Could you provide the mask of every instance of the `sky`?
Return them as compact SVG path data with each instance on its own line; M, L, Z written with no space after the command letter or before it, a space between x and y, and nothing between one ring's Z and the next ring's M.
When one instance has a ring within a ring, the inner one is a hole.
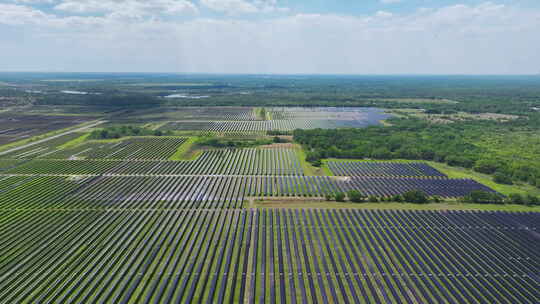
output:
M14 0L0 0L0 71L95 72L239 73L244 74L522 74L540 74L540 1L536 0L333 0Z

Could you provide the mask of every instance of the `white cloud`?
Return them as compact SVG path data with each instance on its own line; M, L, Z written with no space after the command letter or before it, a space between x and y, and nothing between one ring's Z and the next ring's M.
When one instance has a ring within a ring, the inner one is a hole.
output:
M349 16L306 14L287 15L276 18L243 19L231 18L210 19L201 17L188 19L146 18L140 20L117 18L112 14L96 17L77 16L65 17L55 16L21 5L0 5L0 23L26 25L24 32L27 43L17 47L16 36L10 38L0 31L0 45L4 45L2 56L11 60L2 62L0 69L15 69L20 66L32 66L36 69L58 68L77 71L142 71L272 73L348 73L365 74L388 73L433 73L437 74L456 73L464 74L537 73L540 66L540 10L486 3L479 5L456 5L435 9L424 9L408 14L376 13L370 16Z
M276 0L257 0L253 1L239 0L200 0L200 4L212 10L230 15L236 15L258 13L286 12L288 11L288 8L278 7Z
M232 14L236 14L253 13L258 12L258 8L253 4L249 2L242 0L201 0L201 4L206 7L213 10L224 13Z
M377 11L375 15L377 17L388 18L386 17L391 17L394 15L390 12L384 11Z
M57 1L55 0L13 0L11 1L16 3L23 4L39 4L43 3L48 4L54 3Z
M385 4L393 4L402 2L402 0L380 0L380 3Z
M54 16L49 15L41 11L27 6L12 4L0 4L0 24L17 25L28 24L26 23L37 24L47 21L54 18Z
M95 13L101 13L112 14L131 17L139 17L149 15L158 15L162 14L171 15L191 15L199 13L197 7L191 2L184 0L65 0L55 6L56 10L82 14Z

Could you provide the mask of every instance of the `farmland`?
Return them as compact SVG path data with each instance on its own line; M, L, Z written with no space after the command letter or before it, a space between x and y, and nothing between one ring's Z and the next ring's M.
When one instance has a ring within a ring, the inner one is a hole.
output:
M540 213L531 199L533 192L519 184L499 186L489 174L470 174L472 168L458 168L433 160L422 160L420 146L409 154L397 149L402 142L387 139L385 133L409 117L390 117L388 109L350 106L358 102L328 93L343 104L318 101L306 86L291 97L300 101L268 102L267 87L243 83L219 83L214 80L123 81L117 85L111 80L69 82L64 75L56 80L28 84L46 92L32 104L8 109L1 115L18 119L22 126L9 144L0 147L0 303L539 303L540 244L538 240ZM462 107L465 98L374 94L361 95L367 106L397 104L431 107ZM455 149L454 156L469 155L475 149L463 144ZM246 96L258 96L261 104L236 103ZM371 146L362 143L358 136L379 135ZM407 201L411 193L425 197L423 202ZM535 159L533 150L523 149L522 158ZM474 192L489 201L468 202ZM40 116L59 118L58 125ZM93 94L66 94L61 91L89 92ZM230 105L221 104L220 98L231 98ZM30 119L25 122L21 116L33 116L41 125ZM156 99L145 99L142 94L156 94ZM384 126L380 120L388 120L393 127ZM220 106L199 106L212 101ZM527 120L514 120L500 123L519 123ZM522 202L513 202L517 192ZM445 146L442 138L436 144Z

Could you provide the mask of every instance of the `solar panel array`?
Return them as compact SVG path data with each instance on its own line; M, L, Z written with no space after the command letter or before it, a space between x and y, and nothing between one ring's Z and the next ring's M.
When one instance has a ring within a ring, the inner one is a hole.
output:
M6 303L300 303L540 303L540 292L538 278L540 260L538 234L540 215L533 213L478 212L443 212L273 209L224 211L203 209L173 210L157 209L91 210L66 210L0 211L0 218L10 220L2 225L2 242L0 246L0 300Z
M445 177L447 176L434 168L424 163L414 162L384 162L362 161L328 161L327 164L332 173L337 176L380 176L403 177Z

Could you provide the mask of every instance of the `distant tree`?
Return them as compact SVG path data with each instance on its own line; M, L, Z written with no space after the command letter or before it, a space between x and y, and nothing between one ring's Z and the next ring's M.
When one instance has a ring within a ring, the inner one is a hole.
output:
M393 195L390 199L390 201L401 202L405 201L404 200L402 195L396 194L397 195Z
M151 130L133 126L121 125L123 126L115 126L93 131L90 135L88 139L117 139L122 137L131 136L158 136L171 135L173 132L169 131L164 132L160 130Z
M503 202L503 198L499 195L495 193L478 190L474 190L476 191L472 191L468 194L461 198L461 201L468 203L474 203L483 204L488 203L499 204Z
M498 161L491 159L483 159L476 161L476 162L473 168L473 169L478 172L487 174L491 174L495 173L500 166L499 161Z
M364 195L359 191L355 190L351 190L347 192L347 195L350 201L355 202L363 202L364 200Z
M310 162L311 163L320 162L321 158L321 157L320 153L311 151L308 151L306 154L306 161Z
M528 194L525 199L527 205L540 205L540 197L535 196L530 194Z
M429 199L425 193L421 191L417 190L412 190L407 192L406 192L402 195L405 202L421 204L429 203Z
M389 149L385 147L381 147L376 149L371 153L371 157L379 159L387 159L391 158L392 155Z
M511 193L513 194L508 195L506 202L508 203L515 204L523 205L527 203L526 202L525 198L521 195L516 193Z
M342 192L339 192L335 193L334 197L337 202L343 202L345 201L345 197L346 197L344 193Z
M442 198L439 196L433 196L432 198L431 196L431 201L435 203L439 203L442 202Z
M266 120L267 119L266 114L267 113L265 108L261 108L260 111L260 116L262 120Z
M368 202L379 202L379 199L375 196L372 195L368 197Z
M493 180L495 183L502 184L512 185L513 183L511 177L501 172L496 172L493 176Z

